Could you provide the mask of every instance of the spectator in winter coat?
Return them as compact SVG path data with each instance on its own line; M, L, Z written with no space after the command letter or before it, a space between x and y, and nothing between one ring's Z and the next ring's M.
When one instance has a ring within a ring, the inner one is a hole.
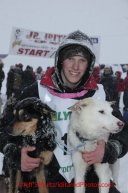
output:
M127 70L126 77L124 79L123 84L122 88L123 87L124 94L123 95L123 101L125 109L128 109L128 72Z
M1 93L2 83L5 78L5 74L3 70L4 64L1 60L0 63L0 95Z
M104 72L105 64L100 64L100 79L101 79Z
M123 81L118 82L118 85L116 89L116 92L121 92L122 90L123 94L123 105L124 103L123 112L123 116L128 123L128 72L127 70L126 76Z
M114 100L115 98L117 108L119 108L120 99L121 93L122 92L118 91L118 89L117 90L116 88L114 95ZM117 89L119 84L123 82L123 79L121 78L122 72L120 71L116 71L115 74L117 76Z
M20 67L20 68L23 72L23 64L20 63L16 65L19 67Z
M11 98L13 91L13 78L15 66L10 66L9 72L7 73L7 77L6 90L7 99L9 99L10 96Z
M128 72L127 70L126 76L123 81L121 81L118 85L117 89L116 90L120 91L124 91L128 90Z
M23 90L27 87L34 83L36 81L35 78L35 74L33 72L33 68L32 67L28 65L24 71L23 70L22 77L22 90Z
M120 91L124 92L123 97L123 101L125 109L128 108L128 72L127 70L126 76L123 81L118 82L118 85L116 89L116 92L122 92Z
M42 67L40 65L36 70L35 74L36 76L36 80L41 80L42 77L44 73Z
M14 96L12 97L16 98L21 94L22 78L22 71L23 73L22 69L23 65L22 67L21 64L17 64L14 66L10 66L10 69L7 75L7 83L6 85L7 89L6 93L7 97L8 100L10 96Z
M34 80L36 80L36 76L34 70L33 72L33 67L30 67L30 71L31 71L34 78Z
M113 71L111 66L107 65L106 65L104 69L104 72L102 77L100 81L100 84L102 84L104 88L104 90L106 94L106 99L107 101L111 101L115 100L114 92L117 87L117 77L113 75Z
M99 83L100 79L100 66L94 66L93 76L94 76L96 83Z
M124 107L128 108L128 89L124 91L123 96L123 101Z
M55 66L47 70L45 75L42 77L41 81L36 82L32 85L25 89L21 96L16 100L18 101L28 97L38 97L56 111L61 112L67 111L67 107L71 106L79 100L90 97L96 97L97 92L101 94L97 95L103 98L101 99L105 98L103 89L102 85L97 85L93 76L92 76L95 59L95 54L93 45L91 41L87 35L79 31L76 31L68 35L67 35L56 52L55 59ZM86 162L91 166L86 176L86 183L92 184L97 183L98 185L98 178L95 172L92 164L97 163L105 163L107 162L112 164L119 158L123 156L127 153L128 147L128 128L126 124L122 131L114 135L110 135L109 139L107 143L101 140L99 141L95 150L91 152L85 152L81 155ZM9 136L6 132L5 127L11 122L9 121L13 119L13 115L10 110L6 116L1 119L0 146L0 150L2 153L4 148L5 160L9 168L20 169L21 171L28 172L32 171L36 167L38 167L41 161L39 157L35 158L30 158L27 153L35 149L32 147L23 147L22 149L14 144L15 137ZM46 169L46 181L53 184L60 183L67 184L63 187L55 186L57 187L49 187L49 193L74 193L74 187L69 185L74 183L74 168L70 166L72 166L72 160L71 155L64 154L63 150L57 145L56 149L55 149L53 158L50 163ZM58 133L57 138L60 142L63 138L63 142L67 143L67 136L69 120L64 119L64 124L60 121L54 121L55 127ZM98 193L98 186L96 187L86 187L86 193ZM113 108L113 115L123 120L121 113L117 110ZM114 186L110 188L109 193L120 193ZM36 193L37 190L34 186L31 190L31 193ZM62 167L71 169L64 172L62 172ZM14 160L14 156L12 155L16 155L17 159Z
M128 123L128 107L125 107L124 105L123 110L123 116L127 123Z

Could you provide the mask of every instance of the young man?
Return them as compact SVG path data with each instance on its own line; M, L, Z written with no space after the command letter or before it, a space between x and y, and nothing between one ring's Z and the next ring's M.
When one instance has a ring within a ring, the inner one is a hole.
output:
M88 36L83 33L79 31L75 31L67 36L63 41L56 52L55 59L55 66L47 70L41 81L35 83L26 89L24 91L18 100L21 100L28 97L37 97L39 98L57 112L61 112L61 116L65 110L79 100L90 97L105 99L105 95L103 90L102 85L97 85L92 75L93 69L95 62L95 55L93 45L91 41ZM98 183L98 179L96 175L92 164L100 162L101 163L105 163L107 162L113 164L118 158L123 156L127 153L128 145L127 141L128 139L128 127L124 126L123 130L119 133L110 136L109 142L105 144L102 140L98 142L97 147L93 152L86 152L82 154L83 159L90 165L90 168L87 175L85 180L87 184L94 183ZM58 145L54 151L54 155L52 160L47 169L47 182L51 182L51 187L49 187L49 193L57 193L61 191L61 193L74 193L73 183L75 187L74 180L74 169L72 164L71 155L66 154ZM40 162L40 158L32 158L27 155L28 152L34 150L34 147L25 147L21 149L15 146L13 143L14 138L7 135L3 130L3 134L1 131L1 143L0 148L2 152L4 148L5 159L7 164L9 168L18 168L25 172L30 172L36 167L38 167ZM57 133L58 140L64 143L67 139L67 135L68 127L69 120L67 120L62 117L61 120L57 120L54 122ZM11 113L8 113L8 117L1 120L1 126L7 125L13 117ZM86 193L98 193L98 188L94 187L86 187ZM123 119L119 111L113 110L113 114L120 119L123 120ZM20 154L17 157L21 156L21 160L13 160L13 154ZM115 187L110 187L110 193L119 193ZM33 188L32 192L35 193L35 188ZM72 182L72 185L68 184Z

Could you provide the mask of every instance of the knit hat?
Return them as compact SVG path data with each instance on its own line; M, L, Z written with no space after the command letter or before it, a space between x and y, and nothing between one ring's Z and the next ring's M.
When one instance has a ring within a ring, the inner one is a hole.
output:
M91 56L88 50L83 47L84 46L76 45L70 45L66 47L65 47L60 51L59 56L58 62L61 63L66 59L70 57L76 56L80 56L85 58L85 60L86 58L88 62L89 61Z

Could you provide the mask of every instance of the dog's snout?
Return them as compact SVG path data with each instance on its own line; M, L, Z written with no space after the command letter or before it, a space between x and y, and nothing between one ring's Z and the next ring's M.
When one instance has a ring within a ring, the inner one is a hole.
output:
M117 124L119 127L119 128L123 128L124 124L122 121L118 121Z

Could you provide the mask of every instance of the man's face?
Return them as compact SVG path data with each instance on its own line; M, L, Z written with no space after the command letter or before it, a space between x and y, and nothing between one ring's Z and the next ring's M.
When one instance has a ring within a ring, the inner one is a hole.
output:
M109 73L110 75L111 71L109 68L105 68L104 70L104 74L108 75Z
M74 56L64 60L63 63L62 67L61 72L62 79L65 85L71 88L75 88L79 83L81 79L85 73L88 65L88 61L84 58L80 56Z

